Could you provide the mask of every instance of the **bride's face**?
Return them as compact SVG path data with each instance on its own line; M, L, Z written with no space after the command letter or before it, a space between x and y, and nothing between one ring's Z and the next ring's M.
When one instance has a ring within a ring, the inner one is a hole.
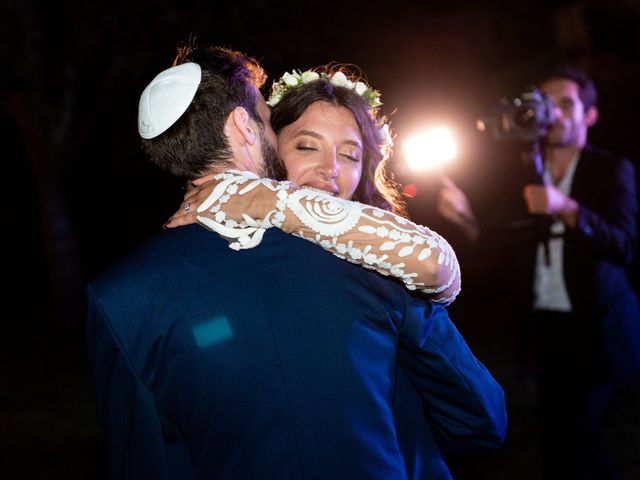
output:
M278 135L279 154L285 165L288 173L288 179L300 186L308 186L318 188L345 199L351 199L361 179L364 150L362 136L358 126L350 110L325 102L317 102L310 105L297 121L283 128Z

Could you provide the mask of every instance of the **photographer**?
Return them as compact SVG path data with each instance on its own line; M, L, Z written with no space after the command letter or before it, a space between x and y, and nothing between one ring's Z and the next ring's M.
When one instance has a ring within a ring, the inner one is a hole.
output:
M640 365L640 308L625 271L633 259L636 242L638 209L634 169L630 161L589 145L586 132L598 121L597 94L593 81L581 72L567 68L554 71L540 85L540 90L551 98L554 118L540 143L544 169L542 181L524 185L522 192L530 221L520 222L521 228L488 229L478 222L464 193L448 178L438 195L438 212L463 230L479 251L483 246L518 242L511 259L514 293L519 312L527 312L527 321L518 318L517 354L528 353L530 348L538 394L538 412L543 478L622 478L602 452L599 434L603 412L614 384Z

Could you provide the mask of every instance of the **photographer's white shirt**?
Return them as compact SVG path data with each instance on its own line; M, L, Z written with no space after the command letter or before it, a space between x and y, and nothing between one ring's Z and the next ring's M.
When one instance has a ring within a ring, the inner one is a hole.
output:
M535 273L534 290L534 310L547 310L565 312L570 312L573 308L566 287L563 271L563 252L565 224L555 216L551 225L551 237L549 241L549 265L545 264L544 244L538 244ZM579 152L573 159L569 165L566 173L556 186L561 191L568 196L570 192L576 167L579 160ZM551 177L545 164L544 179L551 184Z

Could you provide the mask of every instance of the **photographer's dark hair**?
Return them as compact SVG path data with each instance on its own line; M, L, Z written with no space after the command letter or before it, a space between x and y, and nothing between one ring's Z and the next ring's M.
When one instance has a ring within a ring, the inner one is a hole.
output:
M234 108L239 106L245 108L252 118L262 127L263 123L256 109L260 89L266 80L266 74L255 60L237 51L219 47L200 49L194 46L188 45L179 48L173 66L189 62L200 64L202 75L201 82L191 103L185 112L168 130L157 137L142 141L143 148L151 161L166 171L178 177L186 179L194 179L205 173L212 165L224 167L232 166L232 153L224 132L225 121Z
M579 96L584 106L585 111L594 106L597 106L598 98L597 90L593 81L587 74L580 70L566 66L561 66L553 69L543 80L542 82L556 78L569 80L575 82L579 87Z
M387 172L386 160L381 151L381 140L379 130L376 124L375 112L370 111L368 102L359 95L350 89L332 84L329 80L321 78L288 91L272 109L271 123L274 130L277 134L285 127L297 121L311 104L322 101L346 108L351 111L362 135L364 152L363 156L362 177L352 199L359 202L392 211L397 214L406 216L406 208L396 185ZM326 70L317 69L318 72Z

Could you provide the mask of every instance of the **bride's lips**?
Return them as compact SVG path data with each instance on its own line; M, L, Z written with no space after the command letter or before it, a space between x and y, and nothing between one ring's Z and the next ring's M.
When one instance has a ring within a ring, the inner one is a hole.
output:
M337 186L332 184L321 182L310 182L303 185L305 187L309 187L321 190L333 195L336 195L340 192Z

